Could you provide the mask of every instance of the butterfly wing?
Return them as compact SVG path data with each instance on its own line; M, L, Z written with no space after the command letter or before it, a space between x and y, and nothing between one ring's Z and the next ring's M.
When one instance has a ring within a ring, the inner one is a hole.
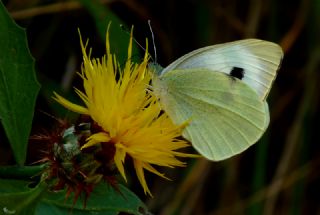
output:
M234 79L222 73L217 72L213 72L207 69L189 69L187 70L174 70L164 74L154 80L154 92L160 99L161 104L174 123L178 125L190 120L190 124L184 129L183 136L190 141L196 150L205 157L211 160L222 160L239 153L243 151L253 144L261 137L265 130L269 121L269 116L266 102L262 101L254 90L244 83L237 79Z
M229 75L235 69L240 69L243 73L242 80L256 91L262 100L265 100L268 94L275 77L283 56L283 53L281 47L274 43L262 40L254 39L246 39L233 42L204 47L193 51L176 60L162 71L162 75L172 70L183 69L201 68L224 73Z

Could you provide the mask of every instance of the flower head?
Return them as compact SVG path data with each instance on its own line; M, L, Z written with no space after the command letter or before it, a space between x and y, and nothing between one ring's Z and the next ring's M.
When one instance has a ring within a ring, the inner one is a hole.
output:
M54 99L67 108L75 112L82 114L89 115L96 124L97 129L87 139L81 150L86 148L99 146L103 150L109 150L114 146L113 157L115 165L126 181L124 166L126 156L131 156L137 176L145 192L151 195L146 182L143 170L147 170L162 177L166 177L155 169L153 165L172 167L185 165L175 157L192 157L192 155L175 151L188 145L187 141L178 138L181 134L184 125L178 126L174 125L169 117L165 113L161 113L160 105L157 99L148 88L153 73L148 68L148 64L149 56L147 50L145 54L143 60L139 65L131 61L132 53L132 31L128 49L128 58L123 69L122 69L117 61L116 56L110 53L109 35L107 30L106 47L106 56L100 59L92 59L86 53L86 46L81 42L81 46L83 54L83 64L82 71L80 75L83 80L84 92L76 89L76 92L83 101L85 106L78 105L71 102L56 94Z

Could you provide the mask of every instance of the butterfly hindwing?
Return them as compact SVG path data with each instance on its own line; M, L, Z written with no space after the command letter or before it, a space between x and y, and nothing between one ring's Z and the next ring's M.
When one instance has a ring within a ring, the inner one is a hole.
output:
M219 72L213 72L208 69L185 69L181 70L174 70L163 74L154 81L155 94L159 97L164 109L174 122L176 124L181 124L189 120L189 125L184 129L183 136L191 142L197 151L205 157L211 160L221 160L230 157L243 151L256 142L264 132L269 122L269 113L265 101L261 100L256 92L250 87L241 81Z
M216 72L221 72L232 76L233 71L241 71L243 75L240 79L254 89L259 95L260 99L265 100L270 90L272 83L276 77L276 73L280 65L283 55L282 49L275 43L257 39L246 39L233 42L204 47L193 51L183 56L175 61L163 70L161 74L164 74L173 70L182 69L207 69Z

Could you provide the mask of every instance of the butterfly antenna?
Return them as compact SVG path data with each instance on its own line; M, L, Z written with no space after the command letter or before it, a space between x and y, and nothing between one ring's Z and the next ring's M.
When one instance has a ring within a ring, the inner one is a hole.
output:
M148 25L151 33L153 45L154 51L154 60L156 64L157 62L157 52L155 42L154 35L151 24L151 20L148 20Z
M124 25L120 24L120 28L127 34L130 36L131 36L131 33ZM135 43L145 52L147 50L133 37L132 37Z

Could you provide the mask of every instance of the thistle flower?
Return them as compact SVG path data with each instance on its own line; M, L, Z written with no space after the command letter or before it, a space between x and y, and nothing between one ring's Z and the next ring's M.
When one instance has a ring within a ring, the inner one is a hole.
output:
M148 88L152 77L152 73L148 68L149 55L147 49L142 62L138 64L131 62L132 52L132 31L128 49L128 58L123 69L122 69L117 61L116 56L110 53L109 34L107 30L106 45L106 56L100 59L92 59L86 53L87 44L84 46L81 38L81 46L83 54L83 62L82 71L80 75L83 80L84 92L77 89L75 91L83 101L85 106L72 103L59 95L55 93L54 99L66 108L81 114L89 115L99 129L94 132L86 139L86 143L82 145L81 150L91 147L99 146L103 150L107 150L113 154L114 163L122 176L126 180L124 165L126 156L131 157L138 178L143 188L145 193L151 194L146 182L144 174L145 169L161 177L167 178L152 166L155 165L169 167L181 167L186 165L175 157L193 157L193 155L175 151L188 146L187 142L179 138L184 125L177 126L173 124L167 114L161 112L160 105L157 99Z

